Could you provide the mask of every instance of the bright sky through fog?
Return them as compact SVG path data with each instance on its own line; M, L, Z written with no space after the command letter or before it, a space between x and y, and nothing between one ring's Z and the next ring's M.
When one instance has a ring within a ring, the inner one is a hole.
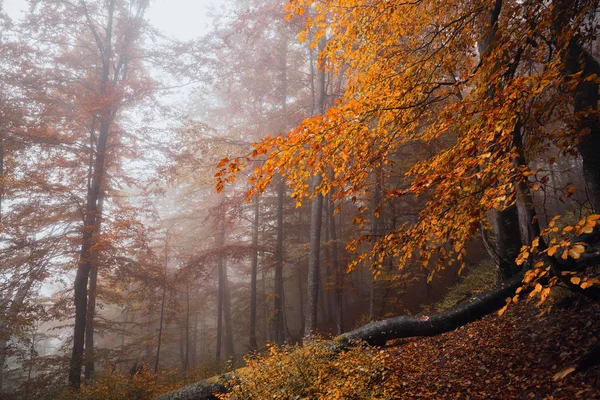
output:
M191 39L197 37L208 30L210 26L210 21L207 16L208 8L214 4L214 0L153 0L147 14L149 21L157 28L161 30L164 34L183 40Z
M206 32L210 26L210 20L207 15L209 7L215 4L216 0L151 0L151 6L147 13L147 17L152 24L168 36L183 40L192 39ZM14 19L18 19L22 11L26 9L28 3L24 0L4 0L4 10Z

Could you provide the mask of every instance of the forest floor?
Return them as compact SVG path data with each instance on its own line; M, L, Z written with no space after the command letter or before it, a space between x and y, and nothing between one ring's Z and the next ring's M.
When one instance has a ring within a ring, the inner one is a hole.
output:
M560 380L553 380L554 375L570 366L600 340L600 304L591 302L585 299L564 298L561 302L557 302L548 313L540 315L541 309L532 304L519 304L512 306L500 317L495 314L451 332L433 337L403 339L388 343L388 350L398 362L397 370L403 386L401 398L460 399L600 399L600 367L596 366L584 372L571 374Z

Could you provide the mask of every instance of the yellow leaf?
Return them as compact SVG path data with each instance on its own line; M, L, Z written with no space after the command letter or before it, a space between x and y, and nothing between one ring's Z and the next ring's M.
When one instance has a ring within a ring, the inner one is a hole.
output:
M553 380L556 381L562 379L570 374L576 370L576 368L572 366L567 368L566 368L561 371L553 376Z
M585 251L585 247L584 246L580 244L576 244L569 249L569 254L572 258L577 259L579 258L581 253L582 253Z
M580 285L578 284L582 281L581 280L579 277L573 277L569 280L575 285Z
M505 306L501 308L498 312L498 316L502 316L507 309L508 308L508 304L505 305Z
M560 247L559 245L554 245L554 246L549 247L547 252L548 256L553 256Z

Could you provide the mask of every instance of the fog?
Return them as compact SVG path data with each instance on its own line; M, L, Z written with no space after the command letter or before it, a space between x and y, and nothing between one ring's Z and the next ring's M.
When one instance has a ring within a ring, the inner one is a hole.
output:
M512 263L522 246L518 221L502 225L496 213L513 212L504 218L517 217L515 176L522 172L532 191L528 206L543 230L554 215L586 216L591 202L581 156L559 148L562 142L536 142L536 156L518 166L503 153L490 157L500 139L489 139L489 154L474 145L450 161L477 160L465 167L447 163L431 172L467 135L436 120L437 116L479 118L486 109L453 114L445 108L463 106L463 98L493 91L475 90L467 77L484 56L469 50L449 77L435 66L431 75L444 81L430 90L431 82L379 98L388 88L378 74L389 74L390 87L423 47L395 64L374 67L383 55L364 65L374 30L368 29L342 46L335 36L355 32L328 25L329 14L315 26L309 26L318 7L288 13L280 0L185 1L181 0L38 0L1 3L0 76L0 395L9 398L55 399L68 394L67 386L84 394L114 386L130 388L138 375L155 385L146 398L243 365L245 354L267 351L269 344L296 344L313 335L331 337L385 318L441 310L446 295L465 274L475 276L480 287L469 288L461 300L494 286L503 272L498 252ZM468 134L482 136L495 115L480 124L462 121ZM443 90L427 107L397 105L417 92L415 105ZM396 55L390 48L408 46L402 38L383 42L391 60ZM564 122L548 118L546 129L557 137ZM467 31L462 49L474 49L479 39ZM450 130L438 136L428 130L435 125ZM434 191L458 174L460 178L445 185L448 194ZM471 182L486 178L482 190ZM344 54L365 51L354 59ZM505 164L489 167L487 160Z

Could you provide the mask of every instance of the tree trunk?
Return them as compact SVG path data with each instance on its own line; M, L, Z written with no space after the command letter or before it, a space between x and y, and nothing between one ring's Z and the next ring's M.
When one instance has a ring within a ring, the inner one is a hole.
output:
M85 357L84 376L86 381L92 380L95 374L94 335L94 323L96 306L97 288L99 261L97 254L93 253L91 260L91 268L89 280L88 298L85 333ZM98 208L94 235L96 235L95 242L101 233L102 217L105 191L101 190L99 194L98 203Z
M3 337L5 336L4 327L6 323L2 321L5 318L0 318L0 394L3 390L3 382L7 343L7 338ZM0 182L2 182L0 185L0 227L3 223L3 217L2 206L4 195L4 155L5 151L4 146L4 138L0 136ZM6 293L4 293L0 298L0 312L4 313L5 304L8 304L9 300L8 295L5 299Z
M376 170L373 185L373 194L371 206L372 208L371 219L372 227L371 234L374 245L381 234L380 230L381 226L381 220L379 210L381 199L381 177L382 173L381 166L378 166ZM369 320L373 321L378 317L375 313L376 294L377 282L373 271L371 271L369 306Z
M75 279L74 288L75 319L73 345L72 353L70 362L69 379L70 386L75 389L79 389L81 380L81 370L84 354L84 345L86 325L88 278L93 265L92 263L94 242L98 212L98 202L105 173L105 164L107 144L110 127L114 119L114 110L108 106L100 111L100 127L96 149L92 180L88 189L86 211L82 236L82 245L80 253L80 259ZM112 33L113 17L115 6L115 0L110 0L107 6L108 10L105 43L101 50L102 58L102 72L99 91L102 96L106 95L107 88L110 83L109 77L112 46Z
M308 307L305 328L305 336L308 337L314 334L317 327L317 318L320 269L320 245L322 217L323 197L320 192L313 197L311 204L311 213L309 262L308 273ZM316 191L322 180L322 176L318 173L313 180L313 187Z
M332 284L332 277L335 277L335 271L333 267L331 245L330 219L330 215L333 211L329 200L329 196L324 196L324 207L325 215L324 219L325 223L325 241L327 244L324 251L325 267L324 281L322 286L324 290L323 291L326 298L326 320L329 322L333 322L335 313L335 293L331 290Z
M163 276L163 289L161 303L161 309L159 323L159 328L158 339L154 371L157 375L159 367L160 354L162 343L163 328L164 318L164 312L166 299L167 283L167 276L168 260L169 232L167 231L165 239L164 267Z
M334 204L331 198L331 193L329 197L330 210L328 222L331 240L332 266L335 276L335 286L334 290L335 298L335 307L336 327L338 335L342 333L344 329L343 310L343 287L344 273L342 265L339 261L336 226L334 212Z
M535 238L540 235L540 228L537 220L535 208L527 179L525 177L517 183L517 194L516 205L518 213L519 227L522 244L524 246L529 246ZM513 137L513 142L518 152L518 156L515 160L515 166L517 169L527 165L523 153L522 125L517 123L514 130Z
M258 348L256 339L257 299L257 281L258 259L258 251L259 221L260 208L259 195L257 194L254 199L254 219L252 235L252 242L253 250L251 268L251 282L250 305L250 321L249 344L251 350L255 350Z
M191 368L194 369L197 367L197 359L198 361L197 352L198 327L198 312L194 313L193 334L191 342L190 355Z
M231 298L229 286L228 281L227 271L227 267L225 259L223 263L222 274L222 282L224 286L223 297L223 311L225 342L225 348L224 354L227 359L231 358L235 356L233 338L232 321Z
M274 305L273 316L271 326L271 340L278 344L282 344L285 341L283 311L284 307L283 298L284 294L283 275L283 214L285 190L285 186L282 176L277 185L277 226L276 249L275 255L276 261L274 283Z
M576 133L580 138L578 150L582 158L583 175L587 185L588 197L594 212L600 213L600 125L596 114L598 107L598 93L599 85L596 79L586 79L595 75L600 77L600 65L581 45L572 39L568 44L565 63L565 74L573 75L581 72L579 83L573 91L574 103L575 125Z
M492 226L496 241L495 246L492 248L490 244L486 245L488 251L494 260L498 267L498 281L500 282L515 275L518 272L519 268L514 262L519 254L522 243L520 229L517 207L515 204L503 210L492 210ZM487 239L483 239L485 244Z
M487 239L486 232L482 230L482 237L486 248L492 259L498 268L498 283L512 276L518 271L518 267L514 262L520 251L521 245L521 239L519 231L519 222L517 209L514 205L502 210L492 210L491 215L491 223L496 239L495 247ZM484 27L478 47L481 59L483 59L491 53L495 44L498 22L503 3L503 0L495 0L493 9L488 10L489 22ZM488 94L489 98L494 96L493 89L490 87Z
M285 303L284 305L283 263L284 257L283 214L285 191L285 182L283 176L279 176L277 184L277 231L275 256L276 260L274 282L274 306L273 315L271 323L271 340L281 345L285 340L284 311ZM287 33L285 30L281 33L280 52L279 56L280 88L281 130L285 131L287 127L286 115L288 92L287 55L288 51L288 40Z
M305 328L305 321L306 321L305 317L304 306L304 296L302 283L303 281L302 271L303 270L299 269L298 274L298 287L300 322L299 337L303 336Z
M217 301L217 329L216 352L216 359L217 361L221 359L222 342L223 334L223 314L224 292L224 286L225 284L223 271L225 267L222 254L218 256L218 278ZM219 225L216 241L216 246L221 247L224 245L224 233L221 225ZM223 223L221 220L219 224Z
M321 232L323 205L323 195L317 190L322 181L322 175L318 172L313 179L313 189L318 191L311 201L311 219L309 245L308 288L307 293L308 303L305 327L304 333L306 337L311 336L316 331L318 319L317 317L318 309L320 278L320 254ZM326 92L326 77L324 68L325 58L322 58L317 75L317 112L322 113L325 111ZM318 44L319 54L323 54L326 44L327 39L323 35Z
M190 297L189 280L186 280L186 308L185 331L185 348L184 367L183 365L185 379L187 380L187 376L189 368L190 344Z

